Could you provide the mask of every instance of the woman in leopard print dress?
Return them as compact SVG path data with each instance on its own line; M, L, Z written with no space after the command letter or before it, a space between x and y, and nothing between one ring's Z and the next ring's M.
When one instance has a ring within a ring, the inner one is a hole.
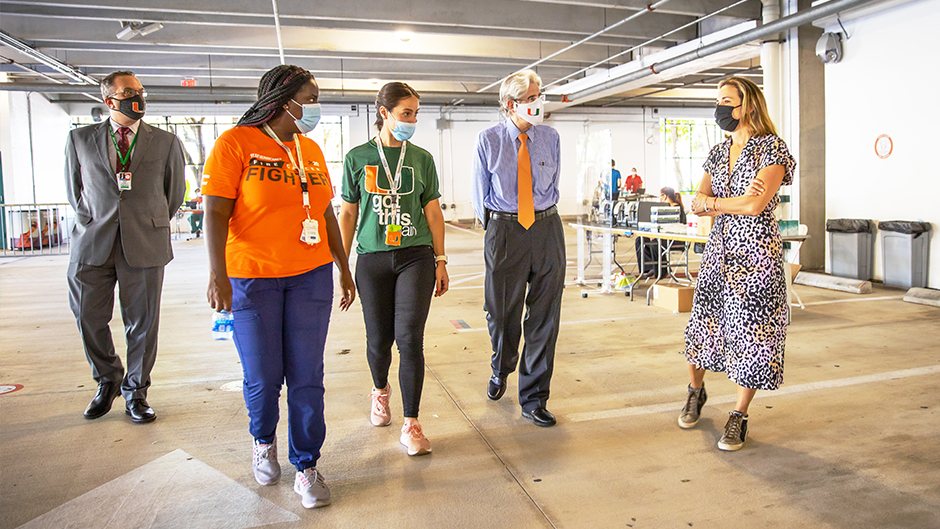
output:
M707 397L704 387L705 370L723 372L739 386L735 410L731 412L718 447L723 450L737 450L743 447L747 429L747 409L757 390L775 390L783 381L784 350L789 309L787 302L783 249L780 232L773 211L780 201L776 194L780 186L791 184L795 161L768 116L764 96L754 83L744 78L732 77L720 83L716 118L720 126L732 134L727 140L713 148L704 166L705 173L691 207L693 214L716 217L703 256L696 286L691 317L685 332L686 353L691 380L679 423L682 428L695 426Z

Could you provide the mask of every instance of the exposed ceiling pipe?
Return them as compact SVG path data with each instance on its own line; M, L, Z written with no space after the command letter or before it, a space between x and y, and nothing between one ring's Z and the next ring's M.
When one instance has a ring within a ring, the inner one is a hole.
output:
M567 96L568 101L573 102L603 91L637 80L728 49L770 36L833 14L843 10L874 2L879 0L833 0L817 7L805 10L727 39L707 45L690 52L654 64L649 67L574 93Z
M663 39L672 34L710 18L750 0L739 0L733 4L727 6L716 11L705 15L686 24L616 54L565 76L542 87L543 90L610 61L614 59L625 55L659 40Z
M19 63L5 56L0 56L0 59L2 59L11 65L19 68L24 71L34 74L57 84L65 84L64 82L49 75ZM102 99L86 92L82 92L83 95L88 98L96 101L100 103L104 103Z
M209 97L219 100L224 100L228 98L237 98L253 101L257 96L257 88L251 87L204 87L158 86L148 85L147 89L151 100L155 101L162 96L182 96ZM87 92L88 86L57 84L31 83L0 83L0 91L33 92L56 94L71 94ZM463 99L465 103L495 103L492 94L481 94L461 92L428 92L422 94L422 98L453 101ZM327 103L329 99L349 101L359 100L366 101L374 101L376 92L363 90L355 91L347 90L343 91L323 89L320 93L321 100ZM560 96L549 96L553 100L560 100Z
M632 15L583 39L522 68L481 89L477 90L478 94L498 85L508 78L523 70L532 68L568 51L605 33L617 27L651 12L670 1L671 0L661 0L653 4L649 4L645 10L638 11Z
M17 51L32 58L69 77L77 82L85 84L98 85L99 81L93 77L87 75L70 65L64 63L55 58L44 53L32 47L12 36L0 30L0 42Z
M282 65L286 64L281 34L281 29L278 10L277 0L272 0L273 9L277 40L280 59Z

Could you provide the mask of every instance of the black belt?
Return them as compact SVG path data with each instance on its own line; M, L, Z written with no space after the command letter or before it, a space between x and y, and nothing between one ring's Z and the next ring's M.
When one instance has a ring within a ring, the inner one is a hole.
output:
M489 213L491 219L514 221L518 221L518 214L491 210ZM557 214L557 206L551 206L550 208L540 211L535 212L534 220L538 221L550 216Z

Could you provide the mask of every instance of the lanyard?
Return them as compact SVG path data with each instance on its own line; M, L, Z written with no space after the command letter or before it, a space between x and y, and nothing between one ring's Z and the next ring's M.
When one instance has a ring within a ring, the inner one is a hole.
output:
M129 147L126 155L122 157L121 152L115 137L113 129L109 126L108 128L112 141L114 145L118 161L119 161L121 166L119 169L126 169L132 152L138 138L138 134L134 133L134 138Z
M389 180L392 195L397 200L398 191L401 186L401 173L405 157L407 141L403 141L398 165L397 169L393 177L383 149L380 137L377 135L375 140L382 163Z
M300 143L300 139L297 134L293 135L298 158L302 163L298 164L291 151L277 136L266 122L263 126L264 132L273 139L286 151L289 158L294 167L299 171L301 188L303 197L303 203L308 219L310 219L308 185L304 167L302 164L304 160L302 154Z

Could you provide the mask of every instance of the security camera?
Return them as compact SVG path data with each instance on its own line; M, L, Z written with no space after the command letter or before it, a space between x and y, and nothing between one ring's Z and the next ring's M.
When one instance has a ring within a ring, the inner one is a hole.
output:
M824 64L837 63L842 59L843 52L842 47L842 41L840 33L824 33L818 40L816 44L816 54Z

